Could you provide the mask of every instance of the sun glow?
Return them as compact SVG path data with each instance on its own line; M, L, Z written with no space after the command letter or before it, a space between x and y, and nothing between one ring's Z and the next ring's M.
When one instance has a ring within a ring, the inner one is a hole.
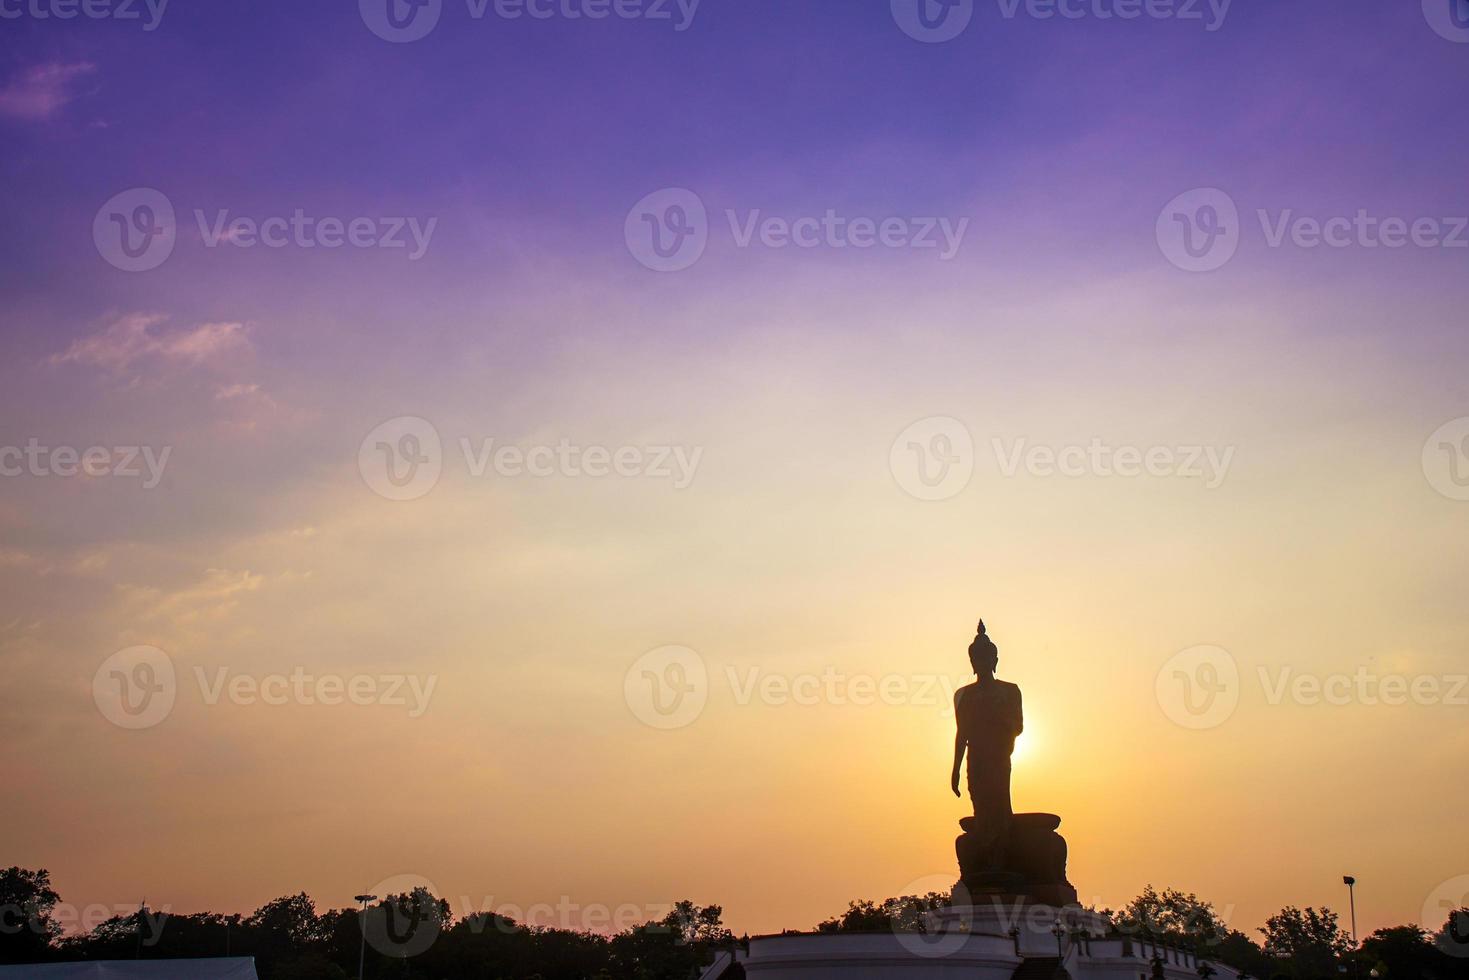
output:
M1027 759L1033 756L1036 750L1037 736L1027 721L1027 729L1017 737L1012 755L1012 763Z

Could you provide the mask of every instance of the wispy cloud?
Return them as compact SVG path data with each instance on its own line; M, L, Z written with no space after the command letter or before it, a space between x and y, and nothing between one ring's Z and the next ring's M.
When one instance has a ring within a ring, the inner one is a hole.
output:
M119 374L144 361L156 361L187 366L203 364L248 351L251 346L242 323L234 322L207 323L192 328L169 331L158 329L168 318L155 314L130 314L116 321L99 333L75 341L66 351L51 358L52 363L76 363L93 365Z
M75 85L82 78L96 70L92 64L84 62L66 64L53 62L34 66L24 71L0 89L0 115L27 120L46 120L76 97Z
M259 384L233 384L220 387L215 394L216 400L227 400L236 399L253 395L259 393Z
M231 614L244 596L259 589L265 583L265 576L245 570L237 571L210 567L200 581L172 590L126 585L119 585L120 592L136 604L135 609L140 617L166 619L176 624L190 624L202 619L216 620Z
M109 555L102 551L93 551L70 557L49 558L14 548L0 548L0 569L16 569L42 576L60 574L77 576L94 574L105 570L109 562Z

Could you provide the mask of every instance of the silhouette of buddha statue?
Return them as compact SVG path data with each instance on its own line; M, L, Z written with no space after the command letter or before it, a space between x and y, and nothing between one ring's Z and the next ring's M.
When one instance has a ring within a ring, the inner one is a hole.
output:
M961 821L968 837L975 869L1000 871L1006 867L1007 848L1013 816L1010 791L1011 759L1015 741L1023 729L1021 693L1016 685L995 679L999 651L987 635L985 624L980 620L975 638L967 650L977 681L958 690L955 695L956 734L951 781L952 792L959 797L960 766L967 754L967 784L974 816Z

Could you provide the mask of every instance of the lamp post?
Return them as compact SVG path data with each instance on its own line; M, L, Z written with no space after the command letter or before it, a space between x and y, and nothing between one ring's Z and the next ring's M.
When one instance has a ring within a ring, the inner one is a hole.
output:
M1356 881L1355 877L1348 875L1343 877L1343 883L1349 888L1349 897L1353 952L1353 977L1359 977L1359 949L1357 939L1357 930L1355 914L1354 888Z
M366 894L354 896L354 900L362 905L362 912L359 922L359 928L361 936L359 955L359 965L358 980L363 980L364 976L365 956L365 943L367 904L372 901L376 900L377 896Z

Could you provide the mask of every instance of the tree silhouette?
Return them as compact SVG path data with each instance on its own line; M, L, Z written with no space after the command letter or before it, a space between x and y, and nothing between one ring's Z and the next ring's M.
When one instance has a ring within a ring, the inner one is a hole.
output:
M904 932L925 933L929 928L933 912L950 905L950 896L940 893L932 892L922 896L912 895L886 899L879 903L866 900L850 902L846 911L842 915L822 921L817 927L817 932Z
M30 871L13 866L0 872L0 963L19 963L36 962L47 957L55 940L61 935L62 928L52 917L60 896L52 887L48 870Z
M0 950L5 962L213 957L225 954L254 957L260 980L349 980L356 977L363 924L361 911L350 907L319 912L305 892L273 899L248 915L138 913L114 916L86 933L62 937L53 915L60 900L46 872L12 868L0 873ZM375 909L391 910L399 927L428 928L433 942L404 956L404 947L366 948L365 980L440 980L457 977L513 980L689 980L711 961L716 948L735 941L722 921L723 907L680 901L662 918L610 936L576 930L532 927L489 911L454 921L448 902L421 889L381 899ZM1140 932L1175 945L1192 944L1202 957L1249 972L1249 976L1311 980L1338 976L1338 967L1351 946L1330 909L1285 907L1266 923L1264 950L1227 925L1210 904L1189 892L1148 887L1120 913L1108 913L1118 933ZM1363 942L1361 957L1384 980L1469 980L1469 957L1445 955L1418 925L1379 930ZM924 932L934 911L950 904L948 895L932 893L850 903L845 913L821 922L818 932ZM1461 920L1452 916L1441 931L1463 951Z
M1339 926L1337 914L1326 908L1319 910L1309 906L1304 910L1288 906L1269 919L1260 931L1265 936L1264 951L1288 966L1291 975L1301 980L1336 976L1339 959L1352 950L1352 942Z

